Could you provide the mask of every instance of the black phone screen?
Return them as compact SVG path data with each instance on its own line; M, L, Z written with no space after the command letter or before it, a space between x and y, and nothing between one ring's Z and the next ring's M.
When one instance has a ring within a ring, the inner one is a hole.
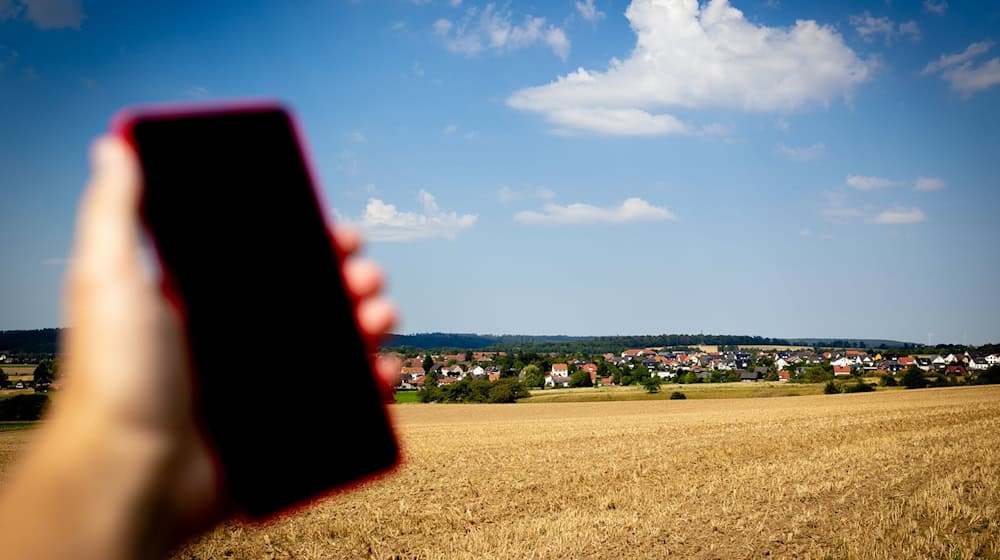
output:
M245 515L259 517L280 511L331 489L394 465L398 451L341 278L340 268L291 122L285 111L274 109L135 119L131 132L146 179L142 213L155 244L169 291L178 298L184 314L194 370L200 419L220 462L228 492Z

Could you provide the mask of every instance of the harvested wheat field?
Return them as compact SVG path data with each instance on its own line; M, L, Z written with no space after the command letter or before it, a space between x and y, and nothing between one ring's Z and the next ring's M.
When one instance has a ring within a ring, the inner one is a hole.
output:
M360 491L333 498L311 510L263 528L226 524L177 552L176 558L382 558L795 558L1000 558L1000 387L969 387L865 394L756 399L485 405L402 405L393 407L408 459L397 473Z

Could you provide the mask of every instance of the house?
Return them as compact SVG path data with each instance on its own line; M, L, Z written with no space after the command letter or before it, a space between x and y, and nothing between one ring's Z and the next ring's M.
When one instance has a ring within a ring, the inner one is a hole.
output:
M404 376L424 375L424 369L420 366L412 367L414 366L404 366L401 370L401 374Z
M784 369L778 372L779 381L785 382L790 381L790 371L788 370Z
M609 376L610 377L601 378L600 381L600 386L612 386L613 384L613 377Z
M946 371L947 375L962 376L966 375L966 369L961 365L957 364L947 365Z
M1000 354L990 354L992 355L987 355L985 359L990 366L1000 364Z
M852 371L850 366L846 366L834 365L834 376L851 376Z
M852 366L854 362L850 359L846 357L842 357L837 359L830 362L834 367L847 367L849 371L851 364Z
M458 379L453 377L443 377L438 380L438 384L439 386L443 386L450 385L455 383L459 380Z
M912 356L900 356L897 361L899 364L905 368L916 363L916 358Z
M759 380L758 375L756 371L752 372L744 369L737 369L738 374L739 373L741 382L755 382Z
M474 378L482 378L486 377L486 370L482 367L477 365L467 373Z
M545 376L545 387L568 387L570 380L568 376L556 376L551 374Z
M791 365L791 362L786 360L785 358L779 358L775 361L775 365L778 371L784 370L786 368Z
M569 377L569 369L568 364L564 363L553 363L551 369L551 376L556 377Z
M969 358L968 363L968 368L972 370L984 370L988 369L990 365L985 357L974 356Z

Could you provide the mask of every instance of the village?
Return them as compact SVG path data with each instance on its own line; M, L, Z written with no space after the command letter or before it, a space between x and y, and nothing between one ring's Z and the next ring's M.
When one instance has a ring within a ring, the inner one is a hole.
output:
M496 381L504 377L517 377L530 387L609 386L633 383L646 376L657 376L664 382L699 382L816 381L849 376L878 377L897 374L913 365L926 373L961 378L972 372L984 371L1000 362L1000 354L977 353L971 349L961 353L935 354L902 354L893 351L854 349L839 350L793 349L741 349L721 351L716 347L700 347L695 349L637 348L586 357L556 353L515 355L504 352L467 351L463 353L399 356L403 361L402 374L397 389L410 390L423 388L430 376L438 386L446 386L467 379Z

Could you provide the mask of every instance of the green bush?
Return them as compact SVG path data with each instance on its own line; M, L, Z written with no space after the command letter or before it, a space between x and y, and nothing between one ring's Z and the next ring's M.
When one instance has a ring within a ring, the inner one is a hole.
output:
M641 383L643 387L647 393L655 393L659 392L662 382L661 378L657 375L650 375L643 379Z
M28 421L40 419L49 402L49 398L46 394L38 393L33 394L21 394L0 400L0 421Z
M670 396L670 400L685 400L686 396L683 392L679 391L673 391Z
M830 380L824 387L824 394L837 394L841 393L841 389L834 381Z
M894 387L898 385L898 384L894 376L889 374L883 376L880 380L880 385L888 387Z
M908 389L923 388L927 386L928 382L922 370L915 365L911 365L902 376L901 383Z
M854 393L871 392L875 391L874 385L860 381L855 384L845 385L843 389L843 393Z

